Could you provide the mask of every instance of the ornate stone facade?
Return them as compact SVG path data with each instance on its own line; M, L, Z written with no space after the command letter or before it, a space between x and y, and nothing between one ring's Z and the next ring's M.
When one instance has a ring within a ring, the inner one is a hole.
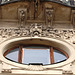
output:
M75 48L75 9L72 7L57 3L37 0L24 0L17 2L9 3L6 5L1 5L0 8L0 75L9 74L7 75L18 74L25 74L23 75L30 74L34 74L45 75L49 74L53 75L57 74L66 75L71 75L75 74L75 54L74 56ZM67 53L68 53L69 57L69 59L63 62L57 63L58 64L45 65L47 66L39 65L25 65L13 62L6 59L3 55L3 53L6 52L4 51L9 49L7 48L13 47L13 42L16 46L17 41L16 43L17 40L19 43L19 45L21 41L24 44L28 44L33 42L33 44L38 44L43 42L45 46L46 45L60 48L61 49ZM25 43L25 40L29 40L27 41ZM71 62L70 60L71 58ZM11 45L8 45L9 44Z

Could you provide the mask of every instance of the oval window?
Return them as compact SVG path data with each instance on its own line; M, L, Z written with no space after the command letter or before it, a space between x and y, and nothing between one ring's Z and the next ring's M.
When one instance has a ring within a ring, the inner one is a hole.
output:
M67 58L68 60L68 56L66 52L57 48L51 47L41 46L35 45L37 46L34 45L32 46L20 46L16 48L17 47L13 48L12 48L8 50L4 53L4 57L10 60L24 64L41 65L39 64L44 65L51 64L61 62L66 60Z

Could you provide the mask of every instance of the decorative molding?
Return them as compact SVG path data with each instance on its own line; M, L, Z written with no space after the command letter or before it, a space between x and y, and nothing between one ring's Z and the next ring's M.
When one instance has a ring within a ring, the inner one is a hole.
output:
M70 70L63 70L62 74L65 75L73 75L73 72Z
M26 70L35 71L43 71L44 69L42 65L34 65L36 66L32 65L29 65L26 69L25 67Z
M24 68L13 68L10 70L21 70L34 71L47 71L51 70L56 71L64 71L62 69L50 68L46 68L41 65L28 65Z
M75 60L74 60L70 63L70 67L71 66L75 65Z
M72 10L72 20L73 26L75 29L75 10Z
M69 30L71 29L67 30L65 29L63 30L55 29L49 26L46 26L42 24L32 23L34 24L29 24L31 25L24 27L25 26L21 27L17 28L19 27L15 28L0 28L0 37L5 38L13 37L15 36L19 36L23 37L21 36L26 37L35 37L36 36L41 37L45 37L52 38L50 37L55 38L59 38L68 40L69 39L75 36L75 30Z
M9 69L4 69L3 68L2 73L11 73L11 70Z

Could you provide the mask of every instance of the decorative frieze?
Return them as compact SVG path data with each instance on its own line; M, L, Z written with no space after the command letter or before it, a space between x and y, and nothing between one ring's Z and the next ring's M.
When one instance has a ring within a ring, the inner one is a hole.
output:
M65 30L67 29L61 30L55 29L51 27L45 26L41 24L33 23L35 24L30 24L29 26L17 28L0 28L0 37L5 38L7 38L17 36L31 37L39 36L37 37L50 37L55 38L68 39L72 38L75 34L75 31L73 30Z

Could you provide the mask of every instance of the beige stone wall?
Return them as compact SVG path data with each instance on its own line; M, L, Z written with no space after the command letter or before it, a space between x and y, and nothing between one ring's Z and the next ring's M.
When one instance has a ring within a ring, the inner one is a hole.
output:
M51 20L53 20L52 24L53 22L52 26L55 27L62 27L62 29L64 25L66 28L72 28L73 27L72 22L73 19L71 18L73 18L72 13L72 8L67 6L62 5L57 3L49 2L45 2L39 3L39 5L36 13L33 12L35 12L34 6L34 2L32 1L33 2L28 3L30 2L17 2L4 5L0 6L0 27L7 27L5 26L12 27L19 26L18 11L19 8L26 8L27 9L27 13L26 17L27 15L26 23L25 24L34 23L38 22L36 23L41 23L45 25L46 20L46 16L45 11L47 6L48 8L51 7L53 8L53 19ZM36 18L34 20L34 13Z
M18 12L17 12L19 7L23 7L23 6L25 7L28 8L28 13L30 16L29 11L31 11L32 16L34 14L34 6L33 5L34 3L32 3L32 4L27 2L17 2L17 3L7 4L7 5L0 6L0 11L1 11L1 14L0 15L2 16L2 19L18 19L18 15L17 14ZM52 2L42 3L40 5L39 9L38 9L38 14L41 14L41 12L43 9L45 9L44 5L47 4L53 7L54 10L54 21L71 21L71 8L69 7L58 4L57 3L52 3ZM30 6L29 4L31 4ZM29 8L28 7L29 7ZM42 7L42 8L41 7ZM40 8L41 8L41 9Z
M28 7L28 2L23 3L25 2L16 2L18 3L14 3L1 6L1 10L2 14L0 14L2 17L2 19L8 19L12 20L10 19L14 20L18 19L18 8L20 7L24 7L22 6L27 7Z
M54 21L71 21L71 8L63 5L51 2L47 2L49 3L45 2L48 4L52 5L52 6L54 9Z

